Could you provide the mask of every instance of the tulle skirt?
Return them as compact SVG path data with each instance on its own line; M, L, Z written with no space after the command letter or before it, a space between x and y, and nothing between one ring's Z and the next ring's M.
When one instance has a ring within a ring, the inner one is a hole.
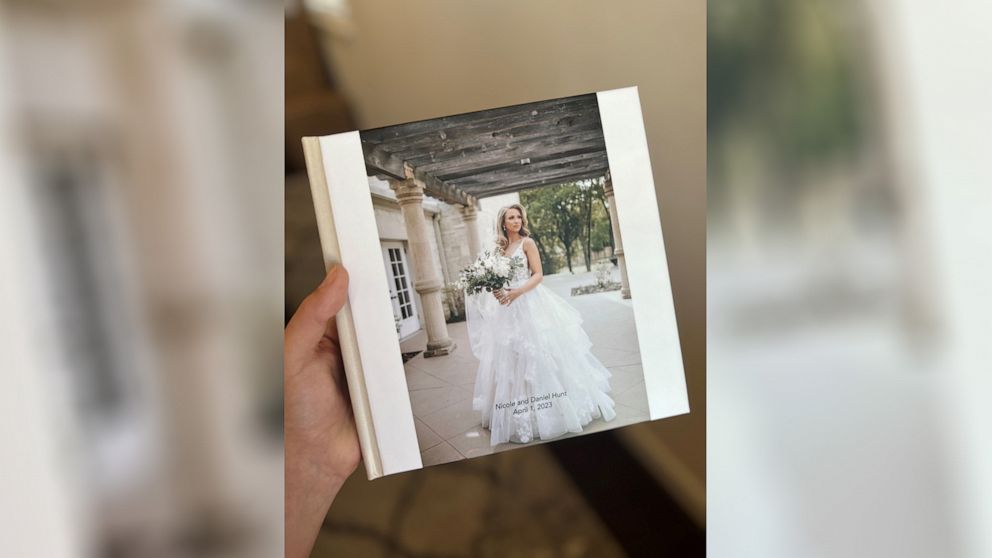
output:
M577 433L594 419L612 420L616 415L609 382L611 374L591 353L592 344L583 329L581 314L544 285L539 285L507 306L500 305L490 292L466 296L467 324L472 351L480 361L474 391L473 408L481 414L482 425L490 430L492 446L509 441L524 443L537 439L547 440L569 432Z

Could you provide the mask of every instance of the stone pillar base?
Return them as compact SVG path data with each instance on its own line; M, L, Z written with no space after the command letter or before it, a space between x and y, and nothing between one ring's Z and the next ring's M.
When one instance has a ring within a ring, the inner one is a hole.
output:
M630 299L631 297L630 289L628 288L622 288L620 292L622 299Z
M429 358L448 355L455 351L457 346L454 342L450 342L446 345L432 348L429 342L428 347L423 354L424 358Z

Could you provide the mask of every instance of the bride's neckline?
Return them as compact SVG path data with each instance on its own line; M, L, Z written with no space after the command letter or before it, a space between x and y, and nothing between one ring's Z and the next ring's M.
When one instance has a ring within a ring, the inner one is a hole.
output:
M524 238L521 238L516 244L512 251L504 250L504 252L506 256L510 256L514 254L519 247L522 246L523 242L524 242Z

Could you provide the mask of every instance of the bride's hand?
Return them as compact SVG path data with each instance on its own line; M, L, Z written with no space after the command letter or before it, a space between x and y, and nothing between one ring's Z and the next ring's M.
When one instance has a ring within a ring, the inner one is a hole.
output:
M519 296L516 290L507 289L502 291L502 296L499 300L501 305L509 305Z
M493 291L493 295L501 305L505 305L512 301L511 290L509 289L500 289L496 291Z

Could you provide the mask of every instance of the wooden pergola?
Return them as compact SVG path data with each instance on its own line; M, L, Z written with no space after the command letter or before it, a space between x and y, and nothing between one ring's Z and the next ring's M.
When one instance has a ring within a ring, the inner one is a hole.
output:
M368 175L387 180L399 199L416 272L415 288L421 296L428 335L426 357L448 354L454 349L444 322L440 291L443 283L430 261L429 228L424 216L422 202L425 194L461 208L469 247L473 257L481 250L476 222L478 199L540 187L604 177L622 280L624 297L629 297L629 291L598 104L595 93L571 97L512 106L362 131L360 135Z
M361 136L368 174L399 180L408 179L408 173L423 183L428 195L452 204L475 205L478 199L510 192L604 176L608 165L596 94L590 94L470 113L364 131Z

